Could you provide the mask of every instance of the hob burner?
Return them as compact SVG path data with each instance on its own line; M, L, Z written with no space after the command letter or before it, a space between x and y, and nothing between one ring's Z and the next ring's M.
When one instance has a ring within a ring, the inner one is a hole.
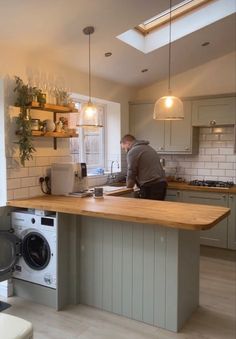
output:
M228 181L224 181L206 180L193 180L189 182L189 185L195 186L212 187L230 188L230 187L234 186L234 182Z

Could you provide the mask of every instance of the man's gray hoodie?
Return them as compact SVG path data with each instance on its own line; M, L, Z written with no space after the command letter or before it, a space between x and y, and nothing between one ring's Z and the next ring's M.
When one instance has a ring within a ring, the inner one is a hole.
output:
M131 149L127 152L127 164L128 168L127 173L127 187L132 187L136 183L139 187L148 182L154 181L160 179L165 178L165 173L161 165L159 156L155 150L150 146L148 141L142 140L136 140L132 145Z

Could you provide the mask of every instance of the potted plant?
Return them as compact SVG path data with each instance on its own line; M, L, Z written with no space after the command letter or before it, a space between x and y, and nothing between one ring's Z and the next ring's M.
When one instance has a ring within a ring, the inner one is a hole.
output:
M29 85L24 83L20 77L15 76L16 87L14 88L14 92L16 92L17 96L15 104L16 106L20 107L20 112L16 120L17 127L17 131L19 136L19 142L18 140L19 148L19 155L22 166L25 166L25 161L33 158L32 154L36 151L32 143L31 120L30 113L30 109L32 101L39 96L40 98L41 91L37 87L33 87Z

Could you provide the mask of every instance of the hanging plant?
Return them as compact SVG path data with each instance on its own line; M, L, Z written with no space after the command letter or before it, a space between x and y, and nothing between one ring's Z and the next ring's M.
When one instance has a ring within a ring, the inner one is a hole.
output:
M19 144L19 151L20 163L25 167L25 161L33 158L33 154L36 150L33 145L32 140L31 122L30 111L31 104L33 100L37 100L37 97L43 92L36 87L29 86L22 81L22 79L15 75L16 88L15 86L14 90L17 94L15 105L20 107L20 112L16 120L17 128L17 133L19 136L19 141L16 143Z
M33 145L32 141L31 120L30 113L28 108L21 108L21 111L18 116L16 120L17 127L17 131L19 136L18 146L19 144L19 154L20 162L25 168L25 161L33 158L32 152L33 154L36 150Z

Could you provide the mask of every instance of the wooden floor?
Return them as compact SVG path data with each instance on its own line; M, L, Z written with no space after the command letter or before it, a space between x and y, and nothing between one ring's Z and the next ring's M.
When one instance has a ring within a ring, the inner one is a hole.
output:
M34 339L73 339L77 338L82 339L167 339L171 338L186 339L236 339L236 264L231 255L221 256L216 255L210 257L208 251L201 256L200 271L200 307L186 324L180 333L174 333L131 320L112 314L104 312L82 305L68 307L66 310L58 312L50 308L29 302L17 297L8 298L7 301L13 306L3 312L24 318L32 322L34 327Z

